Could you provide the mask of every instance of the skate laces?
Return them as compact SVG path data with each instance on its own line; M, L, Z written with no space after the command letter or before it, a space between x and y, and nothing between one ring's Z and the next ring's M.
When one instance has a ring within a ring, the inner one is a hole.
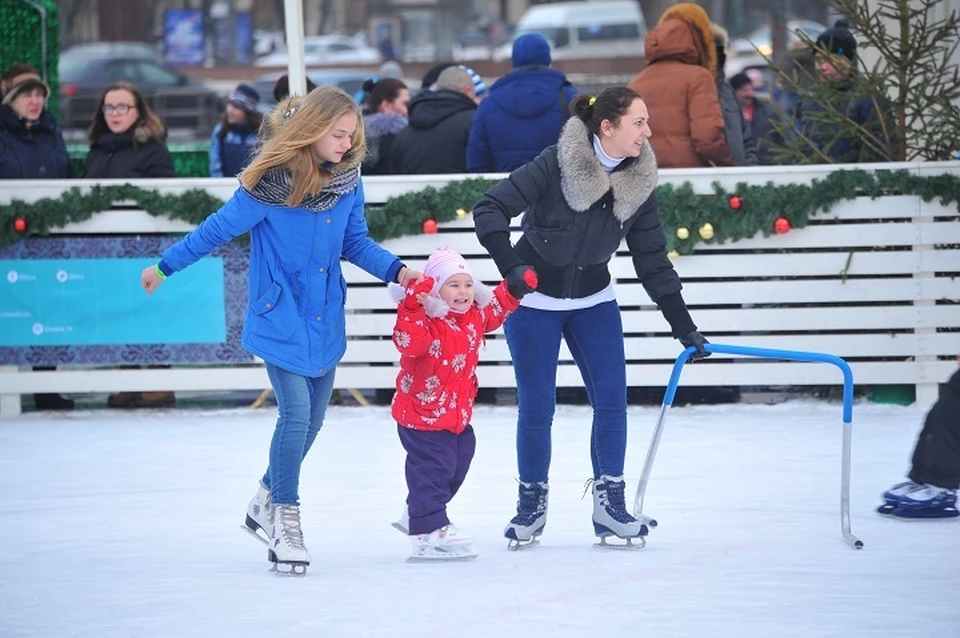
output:
M633 523L636 519L625 510L625 482L605 481L596 481L597 494L600 505L604 507L607 513L616 521L622 523ZM594 482L592 480L587 483Z
M275 520L275 524L279 523L281 527L281 535L285 544L294 549L305 550L305 546L300 521L300 512L298 507L288 506L277 506L274 512Z

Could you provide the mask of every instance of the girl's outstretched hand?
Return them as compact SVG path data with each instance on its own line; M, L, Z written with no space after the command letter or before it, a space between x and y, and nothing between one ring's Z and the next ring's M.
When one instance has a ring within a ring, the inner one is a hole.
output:
M405 266L401 268L398 274L398 284L405 289L413 282L419 283L423 281L424 275L419 271L413 270Z
M141 285L142 287L148 295L153 293L160 285L164 279L157 270L157 266L151 265L144 269L141 274Z

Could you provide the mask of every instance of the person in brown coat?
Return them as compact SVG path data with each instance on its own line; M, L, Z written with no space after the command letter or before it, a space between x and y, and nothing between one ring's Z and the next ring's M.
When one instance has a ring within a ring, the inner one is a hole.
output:
M717 61L711 22L703 9L694 3L680 3L669 8L661 17L657 26L648 33L645 42L646 68L629 82L629 87L642 96L649 110L652 133L650 140L659 168L686 168L733 165L733 159L724 135L724 122L716 86Z

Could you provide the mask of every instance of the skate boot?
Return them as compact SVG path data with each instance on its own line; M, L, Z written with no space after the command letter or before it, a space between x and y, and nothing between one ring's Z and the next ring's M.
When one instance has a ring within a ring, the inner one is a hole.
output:
M547 482L527 483L521 482L519 486L519 496L516 516L512 518L505 530L504 536L509 539L508 549L517 550L527 546L538 544L538 539L545 526L548 502L548 486Z
M947 513L950 514L950 508L955 509L956 501L956 491L926 485L909 480L895 485L883 494L884 504L877 509L878 513L892 515L896 509L902 505L907 506L915 505L920 502L924 502L936 508L947 508ZM933 494L930 490L943 490L947 494L941 495ZM927 506L913 509L928 509ZM945 517L957 516L953 514Z
M633 547L632 539L640 537L640 548L646 544L643 538L648 532L647 527L639 522L626 510L624 493L625 489L625 483L622 476L613 477L606 475L602 475L599 480L593 481L592 489L594 502L593 517L593 522L595 533L600 539L598 546L605 547ZM624 545L609 545L605 540L611 536L615 536L626 541Z
M272 512L273 524L267 560L273 563L272 571L293 575L302 576L306 574L306 567L310 564L311 558L304 543L300 520L300 510L298 506L288 505L275 505ZM288 566L289 570L280 569L281 565Z
M254 536L263 543L268 544L273 524L271 516L272 512L271 503L271 492L261 484L256 494L249 503L243 528Z
M451 524L433 531L429 534L419 534L410 536L412 547L411 554L407 561L412 563L420 562L464 561L476 558L478 554L473 546L473 535L463 531Z
M956 507L956 490L948 489L926 484L922 484L902 496L899 505L890 513L893 517L908 519L930 519L953 518L958 517L958 511Z
M405 535L409 535L409 510L406 505L399 519L390 524L391 526L398 531Z

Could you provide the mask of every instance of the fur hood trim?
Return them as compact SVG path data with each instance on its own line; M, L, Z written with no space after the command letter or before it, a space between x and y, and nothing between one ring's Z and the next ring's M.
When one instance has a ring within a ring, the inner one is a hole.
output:
M162 144L166 142L167 132L163 125L157 121L156 123L144 122L136 126L133 132L133 138L136 144L144 144L150 141L155 141Z
M612 187L614 201L613 214L621 223L630 218L650 196L656 187L658 178L656 158L649 143L644 144L638 157L630 162L628 166L609 175L605 172L594 152L591 135L583 122L578 117L570 117L564 127L557 144L558 160L561 177L561 190L568 205L576 212L585 212Z
M438 297L435 285L435 289L427 299L424 308L426 313L429 318L441 318L447 315L450 311L450 306ZM474 279L475 304L482 308L488 305L493 300L493 291L479 280ZM406 294L404 288L397 284L392 282L388 284L388 291L392 299L398 304L403 301Z
M717 72L717 63L716 48L711 21L703 8L693 2L682 2L669 7L661 16L658 25L670 19L678 19L686 23L691 27L695 40L695 45L700 58L699 65L708 69L714 77Z

